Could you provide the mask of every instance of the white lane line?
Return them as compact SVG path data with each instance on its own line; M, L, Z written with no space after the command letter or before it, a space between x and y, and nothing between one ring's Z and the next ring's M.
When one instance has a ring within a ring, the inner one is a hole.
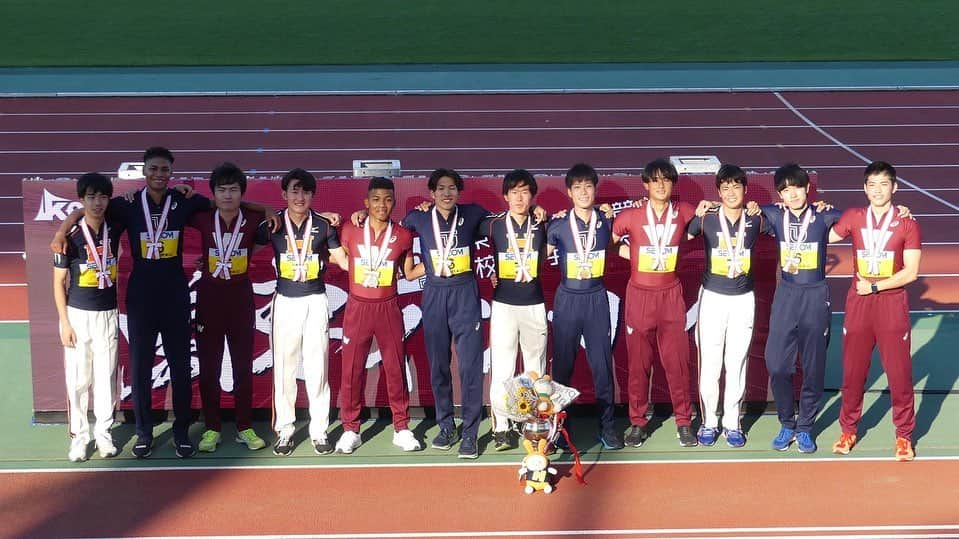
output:
M944 277L959 277L959 273L922 273L917 276L920 277L927 278ZM844 273L840 274L832 273L826 275L826 278L834 279L839 278L848 279L853 277L853 274Z
M0 287L27 287L29 283L0 283Z
M824 189L816 188L817 193L848 192L863 193L863 188L846 188ZM959 191L959 188L953 187L939 187L935 188L926 188L926 190L935 192L936 191ZM908 188L897 189L897 193L917 191L914 189Z
M779 92L772 92L785 106L814 129L837 145L867 164L873 161L836 138L830 134L806 116L795 107ZM912 188L956 211L959 212L959 205L954 204L912 183L899 176L899 182Z

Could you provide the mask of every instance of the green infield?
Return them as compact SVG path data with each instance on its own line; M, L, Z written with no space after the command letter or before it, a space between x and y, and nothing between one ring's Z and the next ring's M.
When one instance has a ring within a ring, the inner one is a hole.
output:
M623 0L584 2L574 0L524 1L487 0L482 2L427 0L400 2L395 0L345 1L264 1L199 2L176 0L149 4L111 0L91 3L66 0L7 0L0 9L6 27L0 37L0 66L159 66L252 65L675 62L946 60L959 58L959 43L952 28L959 17L959 3L949 0L901 1L887 0L836 2L829 0L769 4L758 0L654 2Z

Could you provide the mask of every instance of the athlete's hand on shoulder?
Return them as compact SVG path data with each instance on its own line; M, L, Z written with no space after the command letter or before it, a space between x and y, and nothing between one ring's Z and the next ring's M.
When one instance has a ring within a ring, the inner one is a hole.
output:
M551 217L551 219L562 219L566 217L567 215L567 210L564 209L554 213Z
M910 210L908 207L901 205L897 205L898 212L900 217L905 218L916 220L915 216L912 215Z
M498 278L497 276L494 272L490 277L490 281L494 289L498 286Z
M834 206L823 200L819 200L813 203L813 204L817 212L823 212L831 210Z
M173 186L172 185L172 189L179 191L185 198L189 198L193 197L196 193L195 189L191 186L187 184L178 184Z
M709 201L705 200L701 200L697 206L695 213L695 216L702 217L711 210L719 206L718 202Z
M54 235L53 239L51 240L50 247L51 251L56 254L66 255L66 246L67 245L66 238L64 234L58 231Z
M351 215L351 221L353 225L358 227L362 226L368 215L367 209L365 209L355 211Z
M422 202L418 205L416 207L417 210L422 212L426 212L430 211L433 205L433 203L428 201L423 201L425 202Z
M857 294L863 296L872 294L872 283L863 277L858 271L856 274L856 288Z
M607 203L604 203L599 206L600 213L601 211L607 219L611 219L615 217L613 209L611 205Z
M136 202L136 193L140 190L136 189L126 191L122 194L122 198L128 203L132 203Z
M60 328L60 334L61 344L65 347L70 348L74 348L77 340L75 332L71 325L66 321L61 321Z
M746 214L750 216L755 216L761 213L761 209L759 204L755 201L752 200L746 203Z
M265 215L265 222L267 222L269 226L271 233L276 233L283 227L283 223L278 214L269 207L265 207L266 210Z
M533 207L532 212L536 223L538 224L548 219L548 212L542 207L537 205Z
M618 255L624 259L629 260L630 254L629 245L625 243L621 243L618 249Z
M331 212L321 212L320 215L329 221L333 227L339 227L341 223L341 217L339 213Z
M633 201L633 207L639 209L640 209L649 201L648 197L645 197L638 199L635 201Z

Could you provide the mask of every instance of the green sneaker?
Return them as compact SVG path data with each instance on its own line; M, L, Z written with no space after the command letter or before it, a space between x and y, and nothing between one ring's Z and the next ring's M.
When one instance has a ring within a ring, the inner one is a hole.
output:
M197 449L202 452L214 452L221 440L221 435L219 432L212 430L206 430L202 435Z
M265 447L266 443L262 438L261 439L251 427L237 433L236 442L244 444L248 447L249 450L257 450Z

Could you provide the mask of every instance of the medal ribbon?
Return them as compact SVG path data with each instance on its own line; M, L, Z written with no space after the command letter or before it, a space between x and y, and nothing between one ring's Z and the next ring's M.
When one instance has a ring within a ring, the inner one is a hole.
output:
M86 243L97 268L98 288L101 289L114 286L107 265L107 260L109 256L110 249L109 230L105 219L103 223L101 239L102 247L102 254L98 257L97 252L97 248L85 219L81 219L80 224Z
M875 225L872 208L871 207L866 209L867 217L866 215L867 236L864 243L868 254L868 273L872 275L879 275L880 263L879 257L889 239L886 235L891 223L893 216L894 208L890 207L887 211L881 223L879 234L875 234Z
M659 236L654 211L653 213L652 204L646 204L646 214L648 227L647 231L647 235L654 249L654 260L653 269L659 271L665 271L666 267L666 258L665 251L669 241L673 217L673 207L670 201L666 211L667 213L662 236Z
M517 266L516 275L514 279L515 282L530 282L533 278L527 266L527 262L529 258L532 244L532 217L528 215L526 219L525 248L521 250L518 245L518 240L512 225L512 217L507 213L505 220L507 235L509 246L515 255L517 260Z
M243 219L243 215L241 209L238 213L231 237L226 249L223 248L224 237L221 231L220 222L220 213L218 209L214 214L215 228L214 239L216 248L219 254L219 259L216 264L212 277L221 277L227 280L231 279L231 274L230 270L232 267L231 260L233 252L237 248L239 241L241 224Z
M740 256L742 248L742 243L745 236L745 225L747 219L745 213L741 213L739 220L739 224L736 236L735 249L732 245L730 233L725 214L721 209L718 215L719 219L722 237L729 254L727 258L728 262L728 271L727 276L732 279L740 272L741 268Z
M448 241L444 242L442 238L441 233L437 208L434 206L431 213L433 232L439 257L438 263L434 269L434 275L438 277L443 277L445 272L452 276L452 269L447 267L448 260L450 252L456 244L457 238L458 206L456 206L448 237Z
M591 214L588 226L587 236L584 245L579 238L579 230L576 222L575 209L570 211L569 218L569 224L572 235L572 239L580 259L579 266L582 270L590 269L587 255L589 250L593 246L595 239L596 221L597 223L596 211L591 209Z
M364 283L364 286L370 287L374 287L378 286L378 272L386 260L388 252L388 245L389 241L392 236L392 221L390 221L384 233L375 259L373 254L374 242L375 236L369 223L371 219L367 218L364 223L364 239L367 252L370 271L377 273L377 282Z
M307 267L306 262L312 238L312 210L308 211L308 215L305 224L302 243L302 248L298 250L296 246L295 230L289 217L289 209L284 210L284 221L289 249L294 255L296 264L292 281L306 282L307 278Z
M156 230L154 230L150 211L147 198L147 190L145 187L141 192L141 205L146 225L147 241L147 245L148 249L145 258L150 259L159 259L161 246L160 239L166 227L168 214L171 206L172 196L167 195Z
M798 252L801 244L806 240L808 229L812 216L812 210L808 206L803 213L799 231L795 242L790 241L790 229L789 225L791 212L788 208L784 209L783 226L783 231L787 248L786 264L783 268L788 270L793 263L793 259Z

